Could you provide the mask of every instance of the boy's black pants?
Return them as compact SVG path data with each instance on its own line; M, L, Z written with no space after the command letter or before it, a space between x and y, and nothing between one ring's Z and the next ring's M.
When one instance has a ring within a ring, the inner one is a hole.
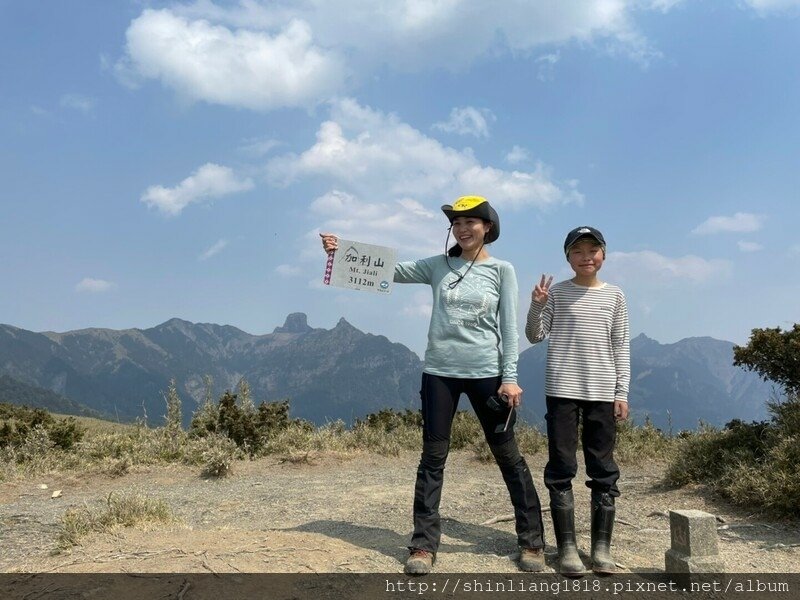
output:
M613 453L616 437L616 427L613 402L586 401L546 396L547 412L546 417L549 457L544 474L545 485L549 490L564 491L572 489L572 480L577 472L577 461L576 457L579 419L582 415L582 444L586 470L589 480L585 484L593 490L616 497L620 494L616 483L619 477L619 469L613 458Z

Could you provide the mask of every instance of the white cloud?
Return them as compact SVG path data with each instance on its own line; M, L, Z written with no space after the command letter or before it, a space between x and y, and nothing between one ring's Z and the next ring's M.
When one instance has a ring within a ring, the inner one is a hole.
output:
M33 114L39 117L51 117L52 113L48 110L41 107L37 105L30 105L30 109Z
M275 268L275 272L283 276L288 277L293 277L301 275L303 273L303 269L297 266L290 265L286 264L281 264Z
M243 27L233 31L222 25L215 25L204 19L191 20L177 14L179 9L147 10L131 23L126 33L125 57L115 66L125 81L136 78L157 80L186 99L204 101L208 103L262 110L301 105L312 105L322 98L328 97L342 87L345 76L344 64L337 54L315 45L309 24L300 19L288 18L282 21L279 30L261 31Z
M96 99L86 96L78 94L64 94L60 100L60 105L63 107L73 109L87 114L93 111L97 103Z
M427 209L416 200L404 198L382 202L365 202L350 194L337 190L333 190L314 200L310 207L312 215L323 220L319 230L336 233L339 237L398 248L415 255L425 255L442 251L447 227L443 215ZM308 246L313 249L306 255L315 258L321 256L319 237L316 230L308 235Z
M537 77L538 80L544 82L553 80L554 76L555 65L557 64L560 59L560 53L558 50L557 52L543 55L537 58L535 62L536 62L538 68Z
M612 279L617 279L630 282L668 285L677 280L684 280L694 283L702 283L712 280L728 278L732 271L732 263L726 260L716 259L706 259L692 255L674 258L664 256L655 252L647 250L629 253L621 252L610 252L604 269L613 275Z
M413 293L411 303L404 306L401 314L412 317L421 317L426 319L430 318L432 311L432 301L430 291L417 291Z
M216 242L199 256L198 259L202 261L206 260L212 257L220 252L228 245L228 241L224 239L221 239Z
M570 2L506 2L500 10L495 0L306 0L302 2L269 2L265 0L241 0L218 5L209 0L199 0L158 10L147 9L132 21L126 33L125 56L114 66L122 81L130 83L138 79L157 79L187 99L261 110L290 106L307 106L328 98L384 65L405 72L440 68L463 70L480 58L509 54L522 57L533 54L537 48L571 44L621 55L645 65L660 55L636 26L634 17L645 10L667 12L680 0L582 0ZM549 78L559 54L557 49L539 59L540 78Z
M465 194L485 195L500 212L501 220L511 215L507 211L530 208L547 210L571 203L581 204L583 199L575 181L555 182L549 167L538 162L531 171L508 171L481 165L469 150L459 151L446 146L404 123L395 115L385 114L347 99L332 103L330 119L320 125L315 143L302 153L279 156L268 161L266 171L271 184L284 186L301 179L318 178L329 184L329 191L312 201L310 212L319 227L305 234L301 259L317 260L320 255L319 231L333 232L345 238L398 248L402 256L416 256L442 253L448 224L439 209L441 205Z
M480 109L469 106L466 107L454 107L451 111L448 121L435 123L432 127L435 129L450 133L455 133L461 135L470 135L487 138L489 137L489 128L487 120L493 122L497 119L490 109Z
M789 249L789 254L793 256L800 256L800 244L793 244Z
M514 145L512 149L506 156L506 161L511 164L516 165L527 161L530 159L530 155L527 149L517 145Z
M346 99L332 103L331 118L320 126L315 144L299 155L290 154L272 159L267 166L268 177L274 184L287 185L300 177L315 176L330 179L336 188L358 197L393 200L410 198L426 206L438 207L444 202L465 194L479 194L485 196L497 207L548 209L570 203L581 203L584 197L577 190L577 182L570 180L559 184L553 180L551 169L539 162L532 171L507 171L481 165L469 150L460 151L442 144L401 121L397 116L363 107L353 100Z
M649 8L660 11L665 13L667 12L677 5L682 3L686 0L650 0L650 4Z
M759 251L763 249L762 245L758 243L745 241L739 241L737 244L739 248L742 252L755 252Z
M717 216L711 217L691 231L694 234L713 234L727 232L752 232L760 230L765 219L764 215L758 215L740 212L730 216Z
M102 279L84 278L75 286L75 290L79 292L100 293L108 291L114 287L113 283Z
M175 216L180 214L184 208L190 204L235 193L252 189L254 185L250 178L239 179L230 168L211 163L207 163L199 168L190 176L173 188L167 188L159 185L149 187L140 198L142 202L168 216Z
M800 10L800 0L743 0L744 4L753 9L762 16L766 16L770 14L785 13L794 13Z
M272 150L281 145L281 142L277 140L269 138L252 138L243 140L239 148L240 151L249 156L258 158L269 154Z

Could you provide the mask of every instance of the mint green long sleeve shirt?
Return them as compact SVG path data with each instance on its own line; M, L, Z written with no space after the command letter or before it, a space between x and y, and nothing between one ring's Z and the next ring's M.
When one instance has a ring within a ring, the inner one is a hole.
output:
M433 304L424 363L424 372L435 375L470 379L502 376L502 383L517 383L518 340L517 323L518 286L514 268L510 263L492 257L474 264L468 272L469 262L459 258L450 258L450 264L460 274L467 273L463 280L451 290L448 285L459 277L448 266L443 255L418 260L397 263L393 280L398 283L423 283L432 286Z

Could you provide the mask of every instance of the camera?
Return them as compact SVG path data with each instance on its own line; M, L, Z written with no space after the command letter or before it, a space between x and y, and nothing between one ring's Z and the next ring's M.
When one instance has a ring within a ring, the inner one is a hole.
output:
M487 406L491 409L498 412L504 411L508 409L509 405L506 396L500 397L492 395L487 398Z

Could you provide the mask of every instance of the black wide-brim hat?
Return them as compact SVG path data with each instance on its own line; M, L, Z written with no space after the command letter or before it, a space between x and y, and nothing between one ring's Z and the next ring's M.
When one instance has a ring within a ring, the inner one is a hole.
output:
M498 214L485 198L478 196L462 196L455 201L452 205L443 205L441 209L451 223L456 217L476 217L492 223L492 226L486 235L485 243L491 243L498 239L500 234L500 223Z

